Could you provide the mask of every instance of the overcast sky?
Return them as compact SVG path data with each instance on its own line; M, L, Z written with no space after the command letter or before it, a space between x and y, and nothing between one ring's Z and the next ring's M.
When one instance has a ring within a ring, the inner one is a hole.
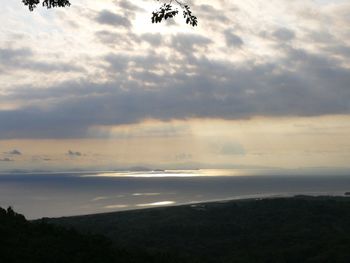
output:
M3 2L0 14L0 170L23 169L109 169L134 165L146 165L156 167L178 167L204 164L208 166L275 167L292 169L304 167L324 167L347 168L350 153L350 2L340 0L257 0L235 1L229 0L193 1L189 2L199 21L199 26L195 28L186 25L180 14L177 19L158 25L151 24L151 12L159 6L158 1L146 0L71 0L72 6L68 8L46 10L40 7L30 13L20 0Z

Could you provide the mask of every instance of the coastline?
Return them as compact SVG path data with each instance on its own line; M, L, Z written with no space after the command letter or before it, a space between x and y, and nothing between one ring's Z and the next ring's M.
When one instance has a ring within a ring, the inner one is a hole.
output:
M155 207L143 207L131 209L119 210L106 212L86 214L65 216L51 217L45 217L34 219L28 220L33 222L47 219L50 220L74 218L85 217L90 217L108 215L126 214L129 213L144 211L160 210L175 207L190 207L195 209L197 208L202 209L207 205L224 204L236 202L241 202L258 201L278 199L294 199L299 198L310 199L308 198L317 199L344 198L350 198L350 196L345 193L342 194L338 193L314 193L311 192L307 193L292 193L266 194L262 194L239 196L230 198L207 200L198 202L180 203L168 205L159 206Z

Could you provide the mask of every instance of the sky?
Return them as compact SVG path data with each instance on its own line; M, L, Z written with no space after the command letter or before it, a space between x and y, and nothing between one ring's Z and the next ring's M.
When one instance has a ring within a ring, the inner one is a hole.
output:
M236 1L232 0L188 1L194 13L198 18L199 26L194 28L186 24L181 15L173 20L160 24L151 24L151 13L161 5L154 0L71 0L72 7L46 10L40 6L32 13L18 0L2 2L0 20L0 171L27 170L43 170L56 171L80 169L87 170L106 170L137 166L157 168L315 169L350 170L350 2L340 0L256 0Z

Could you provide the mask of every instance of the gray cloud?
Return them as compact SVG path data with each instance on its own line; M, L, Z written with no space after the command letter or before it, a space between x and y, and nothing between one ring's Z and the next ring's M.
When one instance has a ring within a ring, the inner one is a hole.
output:
M134 123L150 118L166 121L175 119L200 118L211 118L234 119L249 118L256 115L273 116L316 116L328 114L350 114L350 91L348 87L350 80L349 70L336 59L283 45L284 58L274 63L257 64L251 63L244 67L229 62L201 57L197 58L188 53L186 57L177 59L165 58L153 52L140 56L132 56L110 53L104 57L107 64L106 70L116 79L103 83L98 83L91 80L63 82L44 91L40 88L14 89L6 98L33 100L38 98L42 101L56 101L43 109L38 108L35 104L14 110L0 110L0 138L59 138L93 136L88 132L90 127L101 125L114 125ZM175 73L166 70L172 65L178 67ZM152 71L163 68L164 73L158 74ZM194 49L191 39L185 46Z
M124 27L128 28L131 27L131 24L128 18L112 12L108 10L104 10L100 12L99 12L95 19L98 23L109 25L117 27L121 26Z
M94 33L94 49L101 48L94 56L85 52L89 58L87 67L89 72L67 81L48 83L39 83L35 80L26 85L15 85L5 90L0 90L0 103L19 105L16 109L3 107L0 111L0 139L11 138L77 138L95 136L93 131L96 126L107 126L135 123L148 119L155 119L165 121L176 119L184 120L192 118L216 118L232 120L260 116L314 116L350 113L350 72L347 60L350 48L348 35L339 30L346 30L349 24L341 22L346 18L334 16L324 18L321 12L311 23L323 23L328 19L337 25L330 28L315 30L306 24L302 27L288 28L288 15L285 28L267 23L262 26L247 13L233 6L193 5L194 11L210 34L205 34L199 29L190 33L150 34L138 34L129 29L117 33L113 27L105 27ZM72 71L85 72L74 63L65 63L58 59L58 64L38 59L39 51L34 48L16 48L1 47L0 52L0 73L3 77L11 70L26 69L45 73L57 70L66 73ZM128 18L135 12L141 11L129 1L117 1L127 12L122 16L107 10L97 13L91 12L85 17L102 24L130 28L131 24ZM239 53L225 47L225 46L241 48ZM262 55L257 41L262 41ZM158 136L157 130L148 134ZM263 37L259 36L258 32L265 32ZM65 53L58 52L57 57Z
M241 145L237 143L226 143L221 147L220 154L225 155L243 155L245 154L245 150L242 145Z
M33 54L31 50L27 48L16 49L6 48L0 48L0 62L3 63L16 61L27 57L31 57Z
M286 28L278 28L280 29L276 29L272 34L273 37L279 40L284 41L289 41L295 38L295 33L293 31Z
M229 47L241 47L243 44L244 43L242 39L237 35L231 32L231 30L225 30L224 33L225 38L226 42L226 45Z
M28 48L15 49L11 48L0 48L0 73L8 73L8 71L13 70L25 69L25 70L45 72L51 72L53 71L66 72L64 73L78 71L83 72L84 70L83 68L78 66L71 63L58 62L38 61L35 56L32 50Z
M97 31L95 34L96 39L105 45L107 45L111 47L113 47L117 46L118 48L123 47L130 49L133 49L136 45L142 41L142 39L136 35L131 33L126 34L124 33L118 33L113 31L105 30L100 30L102 31Z
M196 15L205 21L212 21L227 22L231 20L227 17L227 16L222 10L218 9L211 5L205 4L200 4L202 5L197 5L193 6L193 10L195 10Z
M82 155L82 153L77 151L76 152L71 150L68 150L67 155L71 157L81 157Z
M13 160L9 158L3 158L1 159L0 157L0 162L12 162Z
M192 160L193 157L192 154L186 153L181 153L176 155L175 156L175 160L178 161L187 161Z
M163 43L161 34L159 33L148 33L141 35L141 37L142 40L147 42L153 46L159 46Z
M202 47L206 48L213 41L208 38L204 36L195 34L186 34L181 33L177 34L172 37L171 44L173 48L178 50L183 53L185 53L189 55L193 52L200 47Z
M7 152L5 152L5 154L12 155L22 155L22 153L18 150L14 149L14 150Z
M144 9L136 5L135 5L129 1L125 0L118 0L116 1L115 1L117 6L121 7L124 10L135 12L145 11L144 10Z

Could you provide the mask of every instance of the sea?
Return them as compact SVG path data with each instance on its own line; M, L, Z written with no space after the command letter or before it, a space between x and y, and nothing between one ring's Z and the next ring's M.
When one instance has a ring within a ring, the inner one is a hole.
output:
M114 172L116 171L92 172L28 173L7 173L0 174L0 207L5 208L9 206L13 207L16 212L24 214L27 219L36 219L44 217L55 217L81 215L157 207L187 204L193 204L210 201L221 201L239 199L277 197L285 197L297 195L309 195L316 196L325 195L340 196L350 191L350 175L265 175L238 175L233 169L211 170L182 170L130 171Z

